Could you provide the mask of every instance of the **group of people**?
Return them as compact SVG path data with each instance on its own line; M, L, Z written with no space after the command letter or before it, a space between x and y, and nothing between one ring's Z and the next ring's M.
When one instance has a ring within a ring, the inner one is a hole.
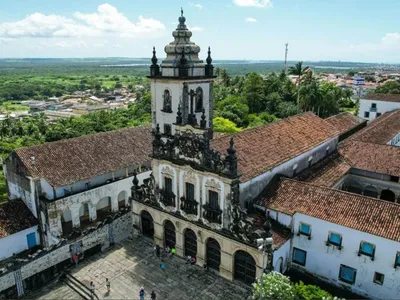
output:
M93 281L91 281L89 287L91 294L91 295L92 300L96 289L94 284ZM144 300L145 294L146 294L144 288L145 287L141 287L139 291L139 294L140 300ZM108 278L106 278L106 283L107 293L110 293L110 286L111 286L110 282ZM155 292L153 289L150 296L152 300L156 299L156 297L157 297Z
M144 298L146 293L145 292L144 288L142 286L139 291L139 294L140 300L144 300L146 298ZM153 290L150 296L150 297L152 300L156 299L157 296L156 295L155 291Z

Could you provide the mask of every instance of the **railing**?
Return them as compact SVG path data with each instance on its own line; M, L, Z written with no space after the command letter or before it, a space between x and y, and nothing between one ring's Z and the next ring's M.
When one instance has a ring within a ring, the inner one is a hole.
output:
M370 107L370 112L376 112L377 110L377 108L375 107Z
M181 205L180 206L181 210L182 210L187 214L197 215L197 210L198 202L195 200L186 199L185 197L181 197L180 200Z
M174 207L175 205L175 197L176 197L174 193L170 191L162 190L160 190L160 202L165 206L170 206Z
M211 223L215 223L220 224L222 223L222 217L221 219L222 214L222 210L219 208L215 208L211 207L208 203L204 205L203 206L203 217Z

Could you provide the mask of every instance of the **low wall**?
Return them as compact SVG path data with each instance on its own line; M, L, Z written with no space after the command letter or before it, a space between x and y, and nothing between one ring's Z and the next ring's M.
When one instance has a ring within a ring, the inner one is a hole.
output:
M103 250L108 248L110 244L117 243L132 236L132 217L130 213L127 213L115 219L114 219L112 223L105 225L86 235L53 248L53 249L46 252L44 251L39 254L34 258L28 259L24 262L16 263L8 268L4 273L0 275L0 298L3 291L8 290L13 287L15 287L15 293L19 296L23 295L24 280L29 278L45 270L62 263L71 258L70 249L70 245L73 244L82 242L82 250L85 251L101 244ZM19 278L22 281L17 290L17 282Z

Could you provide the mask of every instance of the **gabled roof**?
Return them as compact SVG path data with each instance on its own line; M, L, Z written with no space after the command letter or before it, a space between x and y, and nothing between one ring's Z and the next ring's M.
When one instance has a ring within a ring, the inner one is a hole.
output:
M388 94L376 93L372 93L374 94L369 94L364 97L361 98L361 100L374 100L378 101L395 102L400 102L400 94Z
M104 174L119 170L131 166L139 166L150 163L149 155L151 154L152 140L151 130L150 126L139 126L113 131L89 135L81 137L57 141L36 146L18 149L14 152L20 160L33 178L44 178L52 187L60 187L68 185L78 181L92 178Z
M320 187L297 181L283 178L277 188L268 190L264 197L263 202L266 208L284 213L290 215L300 213L333 223L399 242L400 242L400 206L399 204L359 195L324 187Z
M279 121L243 131L233 135L236 151L237 149L239 171L242 175L240 181L245 182L307 151L339 135L339 132L331 125L312 113L308 112L290 117ZM225 153L232 135L227 135L211 141L211 147L221 153Z
M340 132L340 136L354 129L364 123L366 125L367 121L352 114L348 112L343 112L336 115L330 117L324 120L330 124Z
M0 238L3 238L21 231L32 227L38 225L38 221L22 200L10 200L5 203L0 205Z

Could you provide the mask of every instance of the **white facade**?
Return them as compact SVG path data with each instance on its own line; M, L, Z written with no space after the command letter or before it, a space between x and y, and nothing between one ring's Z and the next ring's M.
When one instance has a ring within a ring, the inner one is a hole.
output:
M342 288L350 290L354 293L367 296L376 299L400 299L400 293L399 287L400 277L400 267L394 267L400 247L400 243L336 224L322 220L299 213L295 214L291 217L271 210L271 217L289 226L292 230L294 234L292 239L290 248L285 248L290 252L287 253L291 267L304 271L313 275L324 281ZM355 269L356 273L354 283L349 283L340 279L340 273L341 265ZM375 251L374 258L359 253L361 242L367 242L375 245ZM293 262L293 254L294 248L306 251L306 258L304 266L300 264ZM338 234L342 236L341 250L338 246L330 245L327 246L327 242L330 232ZM311 229L311 237L299 233L300 223L308 224ZM382 284L374 282L376 276L375 272L385 275ZM277 263L277 257L273 260ZM288 217L291 219L289 223Z
M396 102L386 101L376 100L364 99L360 99L359 117L370 121L376 118L382 114L386 112L389 112L398 109L400 109L400 102Z
M27 235L31 234L35 234L36 244L37 246L39 243L38 225L31 227L8 236L0 239L0 261L7 258L13 256L11 255L16 254L28 249Z

